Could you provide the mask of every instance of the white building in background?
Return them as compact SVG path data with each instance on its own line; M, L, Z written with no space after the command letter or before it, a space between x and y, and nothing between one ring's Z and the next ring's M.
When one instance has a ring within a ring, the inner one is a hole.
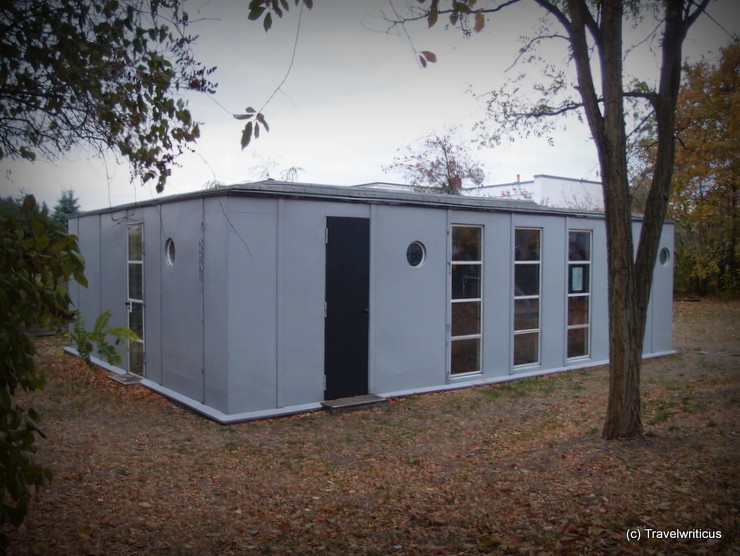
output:
M539 174L529 181L520 181L518 175L516 182L470 188L465 188L461 191L462 195L473 197L496 198L506 198L514 200L529 200L546 207L582 210L604 211L602 186L600 182ZM373 182L366 184L362 184L354 187L365 189L376 189L386 191L405 192L416 191L415 187L410 185L384 182Z
M490 185L463 190L464 195L492 198L506 198L533 201L540 205L556 208L603 211L604 207L602 186L600 182L538 174L530 181L519 181L518 176L516 182L496 185Z

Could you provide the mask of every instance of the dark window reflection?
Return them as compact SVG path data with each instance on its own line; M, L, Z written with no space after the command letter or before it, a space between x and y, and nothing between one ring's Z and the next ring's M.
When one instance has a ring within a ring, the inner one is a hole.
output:
M481 261L481 228L475 227L452 227L452 261Z
M480 322L481 316L480 311L481 305L479 301L474 302L452 303L452 336L465 336L480 333Z
M514 365L520 365L538 363L539 332L534 332L532 333L518 334L514 336Z
M480 339L453 340L451 343L451 375L471 372L476 372L480 370Z
M588 355L588 328L577 328L568 330L568 341L567 354L568 358L580 357Z
M540 289L539 278L540 266L537 264L521 264L515 266L515 296L538 296Z
M515 260L520 261L531 261L540 260L540 229L517 229L515 232Z
M515 300L514 305L515 314L514 323L514 330L530 330L539 328L539 299L522 299L520 300Z
M452 270L452 299L458 299L481 298L481 265L453 265Z

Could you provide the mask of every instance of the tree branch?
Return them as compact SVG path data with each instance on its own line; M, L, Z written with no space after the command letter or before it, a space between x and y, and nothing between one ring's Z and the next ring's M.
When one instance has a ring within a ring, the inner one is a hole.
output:
M507 67L504 71L504 73L508 72L517 65L522 56L531 50L534 45L540 41L544 40L553 39L559 38L568 41L568 37L557 33L553 33L553 34L537 36L529 40L525 45L521 47L518 54L515 58L511 65Z
M647 100L652 105L655 110L657 110L660 99L659 95L652 91L623 91L623 97L628 98L635 98Z

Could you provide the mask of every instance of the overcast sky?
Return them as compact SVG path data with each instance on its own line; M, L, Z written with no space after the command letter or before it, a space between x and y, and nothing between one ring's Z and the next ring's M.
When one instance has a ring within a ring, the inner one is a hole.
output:
M269 33L246 19L248 0L191 0L185 4L193 22L191 32L200 35L195 54L207 66L219 66L213 78L220 85L214 97L188 97L193 117L201 123L201 135L194 152L183 156L168 182L163 195L199 190L212 179L228 185L262 179L266 170L277 179L290 167L299 167L298 181L347 186L375 181L402 181L401 175L384 173L381 167L390 164L398 149L433 131L457 125L461 143L476 139L472 126L484 116L483 106L470 92L482 93L498 87L508 78L526 70L535 81L542 70L521 65L506 73L520 46L519 36L532 33L541 11L527 1L488 21L484 31L466 40L457 30L446 30L443 19L430 31L424 22L407 26L415 49L434 51L439 62L420 69L407 38L401 33L388 34L380 13L393 13L388 0L314 0L314 9L303 12L294 63L285 83L264 110L271 131L242 151L240 147L242 123L232 117L249 106L262 107L289 69L300 13L294 7L286 18L275 21ZM86 211L156 197L153 187L131 183L128 168L109 157L103 161L79 149L58 162L0 161L0 188L3 194L32 193L52 207L63 190L72 189ZM599 180L597 157L586 126L572 118L552 138L552 145L544 138L520 139L493 149L472 150L482 163L488 185L530 179L537 173L581 179ZM684 48L690 62L717 58L718 49L729 41L728 33L740 33L740 4L734 0L719 0L710 4L709 15L695 25ZM647 81L657 74L657 64L651 56L648 44L627 60ZM563 60L564 52L557 43L548 48L556 65ZM405 0L394 0L399 10Z

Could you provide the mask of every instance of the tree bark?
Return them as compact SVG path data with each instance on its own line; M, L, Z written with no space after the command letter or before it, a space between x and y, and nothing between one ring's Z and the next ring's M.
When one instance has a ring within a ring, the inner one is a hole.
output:
M601 62L604 120L604 135L597 145L601 154L607 235L609 291L610 371L609 395L603 435L606 439L636 436L642 434L640 395L640 376L646 306L642 306L636 295L636 275L634 266L631 206L626 151L627 142L624 118L622 71L622 28L623 8L621 0L606 0L602 6L601 37L602 41Z
M658 138L655 168L647 198L636 254L633 242L631 204L627 165L622 56L623 0L603 0L597 3L586 0L568 0L565 11L553 0L534 0L558 20L567 32L577 72L579 93L597 151L602 172L607 243L609 311L610 355L608 407L603 432L604 439L632 437L643 434L640 400L640 373L646 323L655 262L667 209L675 155L676 104L680 85L682 46L687 31L707 7L709 0L663 0L664 28L659 88L657 92L633 95L646 98L654 108ZM595 47L600 65L602 98L597 93L590 63L589 37ZM589 6L597 11L592 15Z
M565 28L569 33L579 81L579 90L596 147L602 171L606 226L609 294L610 372L608 404L603 436L608 439L640 435L643 431L640 402L640 369L646 311L647 307L641 307L636 296L636 279L633 252L631 201L629 191L623 99L622 66L622 2L618 0L604 0L601 5L601 21L597 24L584 0L568 0L568 12L571 18ZM602 95L601 104L595 90L590 64L587 30L591 35L599 55Z

